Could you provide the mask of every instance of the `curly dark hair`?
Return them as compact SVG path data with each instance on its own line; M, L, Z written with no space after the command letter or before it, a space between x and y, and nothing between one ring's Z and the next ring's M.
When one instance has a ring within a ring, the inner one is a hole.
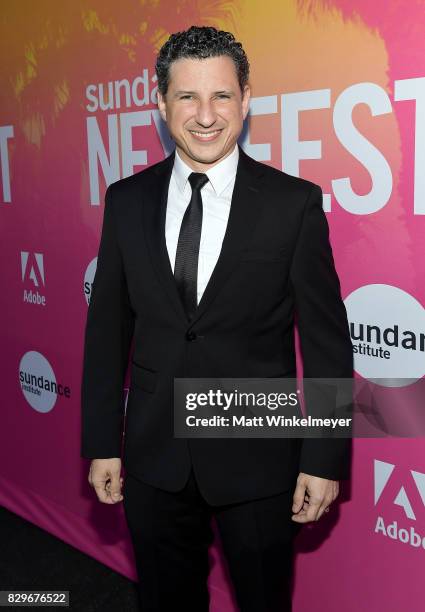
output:
M226 55L230 57L234 62L241 91L243 90L248 81L249 73L249 62L241 43L237 41L232 33L207 26L191 26L188 30L172 34L160 49L155 66L158 82L158 90L162 95L166 95L169 83L169 69L172 62L182 58L189 58L202 59Z

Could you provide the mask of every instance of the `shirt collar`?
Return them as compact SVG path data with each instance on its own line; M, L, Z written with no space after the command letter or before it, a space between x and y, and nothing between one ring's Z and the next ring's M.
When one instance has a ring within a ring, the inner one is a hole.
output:
M208 177L209 181L217 196L221 194L229 184L236 174L239 156L239 150L236 143L234 149L228 156L208 170L206 173ZM183 161L176 148L173 170L174 177L179 190L183 193L186 187L189 175L194 171Z

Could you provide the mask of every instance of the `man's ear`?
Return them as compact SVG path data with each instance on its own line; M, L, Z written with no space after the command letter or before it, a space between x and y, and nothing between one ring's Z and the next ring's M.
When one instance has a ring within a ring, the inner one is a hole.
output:
M249 85L245 85L242 95L242 105L243 119L246 119L246 117L249 111L249 106L251 94L251 91Z
M166 109L165 96L163 96L158 90L157 95L158 109L163 120L166 122Z

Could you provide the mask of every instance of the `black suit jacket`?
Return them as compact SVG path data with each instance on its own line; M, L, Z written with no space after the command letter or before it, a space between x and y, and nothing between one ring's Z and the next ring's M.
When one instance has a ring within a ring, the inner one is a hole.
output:
M192 461L202 494L212 504L226 504L271 495L292 487L299 471L332 479L349 477L350 442L345 439L182 439L173 437L173 377L295 377L294 314L299 329L305 377L352 377L353 359L345 307L343 303L328 236L328 223L322 207L322 191L316 184L294 177L251 159L241 148L227 229L218 261L191 322L187 322L167 253L164 230L168 188L175 154L132 176L110 185L106 192L103 224L97 263L86 324L82 384L82 456L89 458L121 457L124 405L123 388L132 340L131 383L128 397L123 456L125 469L146 482L173 492L184 487Z

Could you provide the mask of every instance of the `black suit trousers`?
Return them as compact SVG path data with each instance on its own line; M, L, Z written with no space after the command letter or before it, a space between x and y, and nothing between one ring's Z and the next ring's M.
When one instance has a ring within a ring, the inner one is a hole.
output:
M291 510L294 487L279 494L263 498L219 506L210 506L201 495L192 469L185 487L177 492L170 492L150 485L127 473L124 482L124 510L133 545L139 581L138 586L141 612L169 612L174 609L190 612L208 612L210 599L207 583L210 568L208 550L214 538L211 522L215 517L238 608L242 612L286 612L291 610L291 586L293 539L301 526L291 520Z

